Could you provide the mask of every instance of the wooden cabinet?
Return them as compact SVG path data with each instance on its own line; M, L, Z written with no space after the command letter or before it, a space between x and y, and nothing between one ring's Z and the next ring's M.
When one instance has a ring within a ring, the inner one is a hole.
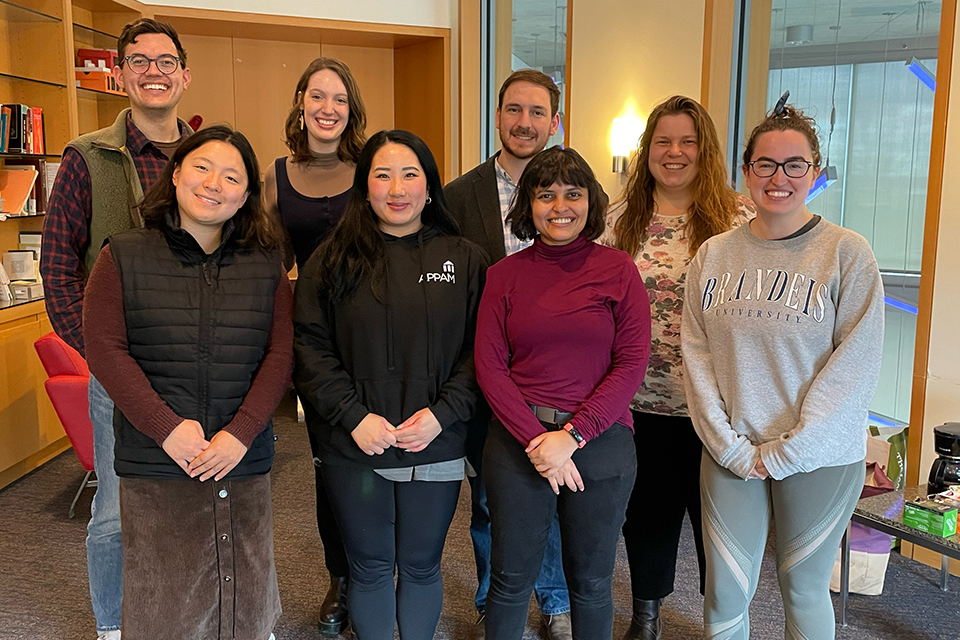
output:
M44 390L46 375L33 347L34 340L52 330L40 300L26 304L0 310L0 405L0 488L12 482L70 447L69 442Z

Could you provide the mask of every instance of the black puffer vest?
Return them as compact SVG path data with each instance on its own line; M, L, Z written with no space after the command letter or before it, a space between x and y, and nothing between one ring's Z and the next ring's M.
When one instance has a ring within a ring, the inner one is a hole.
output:
M243 402L268 345L276 288L282 276L279 257L274 251L238 249L225 226L223 244L212 254L206 256L194 238L180 228L165 230L137 229L115 235L108 239L122 285L129 351L156 391L179 417L199 421L208 440L231 421ZM115 408L115 469L120 477L187 477L155 441L138 430ZM255 438L241 462L229 474L233 478L269 472L274 452L272 423Z

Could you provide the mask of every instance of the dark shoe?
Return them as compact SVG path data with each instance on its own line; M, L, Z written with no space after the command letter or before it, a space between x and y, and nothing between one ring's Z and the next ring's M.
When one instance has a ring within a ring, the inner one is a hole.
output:
M476 622L471 627L468 635L469 640L484 640L485 636L485 613L479 613Z
M570 612L553 615L542 614L542 621L544 633L546 640L572 640L572 626Z
M330 575L330 586L321 606L318 625L320 633L323 637L334 638L341 634L348 625L348 613L346 600L347 584L347 579Z
M662 599L650 600L633 599L633 617L629 628L623 640L661 640L661 627L660 610Z

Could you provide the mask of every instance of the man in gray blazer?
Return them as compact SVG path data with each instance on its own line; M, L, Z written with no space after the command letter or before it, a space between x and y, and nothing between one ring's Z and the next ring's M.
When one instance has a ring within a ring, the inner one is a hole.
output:
M513 236L505 222L520 176L532 158L544 149L549 139L558 129L560 92L550 77L531 68L515 72L505 80L500 89L495 120L502 146L501 151L446 186L444 192L452 213L465 237L481 246L495 262L530 245ZM477 633L482 633L483 614L490 582L491 529L482 480L481 461L487 423L491 415L488 407L477 418L478 429L472 429L467 442L467 458L478 474L471 478L472 512L470 529L474 547L479 584L475 600L479 615ZM559 525L556 518L549 534L541 572L535 590L548 640L572 640L569 598L562 566Z

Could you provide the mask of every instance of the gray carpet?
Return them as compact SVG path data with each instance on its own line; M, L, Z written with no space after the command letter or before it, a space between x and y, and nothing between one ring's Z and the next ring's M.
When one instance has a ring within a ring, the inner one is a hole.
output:
M84 541L92 490L88 490L78 503L76 518L67 519L68 506L84 472L70 450L0 493L0 640L95 640L94 623L87 590ZM294 421L292 402L282 405L275 427L279 437L273 474L276 558L284 613L276 630L277 640L318 640L314 616L327 586L315 520L312 464L305 429ZM838 639L954 640L960 637L960 610L957 593L960 581L951 577L949 594L938 590L938 571L893 553L882 597L851 596L848 615L850 626L837 631ZM445 604L436 637L444 639L468 639L475 616L472 604L476 578L468 529L469 489L464 485L458 510L447 539L444 561ZM702 637L701 599L697 590L696 567L690 530L683 537L676 592L664 603L664 640L693 640ZM751 608L752 638L765 639L783 638L782 610L769 548L758 592ZM629 580L622 544L613 583L616 608L615 638L620 638L628 625L630 610ZM533 607L525 639L539 638L538 619ZM649 488L669 497L669 485Z

